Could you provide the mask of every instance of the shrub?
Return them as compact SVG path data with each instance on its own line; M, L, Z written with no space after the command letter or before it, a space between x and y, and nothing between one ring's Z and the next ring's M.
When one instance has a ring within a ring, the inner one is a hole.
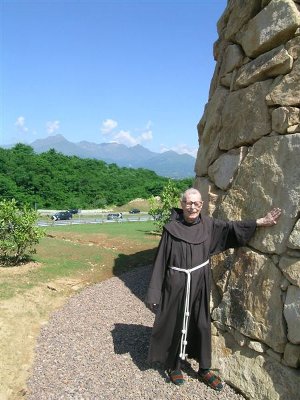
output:
M9 264L16 265L29 258L29 254L33 254L36 252L35 245L38 244L40 238L44 236L44 231L36 225L38 215L36 211L31 209L26 205L20 208L17 207L16 201L13 199L10 201L4 200L0 202L0 259L3 264Z
M155 219L154 223L158 231L162 233L163 226L169 221L171 213L172 208L178 207L179 197L180 197L179 190L175 185L173 181L169 180L167 184L164 188L162 192L161 200L159 201L153 197L149 199L150 205L150 209L149 214Z

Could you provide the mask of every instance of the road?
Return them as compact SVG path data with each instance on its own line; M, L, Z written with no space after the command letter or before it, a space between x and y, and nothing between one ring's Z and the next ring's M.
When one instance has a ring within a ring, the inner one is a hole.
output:
M154 218L147 213L142 213L136 214L123 213L123 218L119 219L107 220L107 214L95 215L91 216L78 214L73 217L72 219L68 220L62 220L54 221L49 217L41 217L38 221L38 226L52 226L67 225L84 224L107 223L111 223L134 222L138 222L152 220Z

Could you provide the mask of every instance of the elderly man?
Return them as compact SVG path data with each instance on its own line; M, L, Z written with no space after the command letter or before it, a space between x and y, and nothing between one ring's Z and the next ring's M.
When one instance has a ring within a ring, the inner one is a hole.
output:
M246 245L258 226L272 226L276 223L281 213L281 209L275 208L264 217L257 220L227 222L200 215L203 204L200 192L196 189L190 188L182 195L181 202L182 209L174 209L171 216L171 221L164 226L163 232L156 256L152 275L145 301L148 307L153 310L156 306L158 307L152 333L148 358L150 362L158 361L164 363L171 381L177 385L184 384L184 379L181 369L181 361L188 357L196 359L199 363L199 378L215 390L222 391L224 383L211 369L211 340L210 299L211 280L210 257L229 248Z

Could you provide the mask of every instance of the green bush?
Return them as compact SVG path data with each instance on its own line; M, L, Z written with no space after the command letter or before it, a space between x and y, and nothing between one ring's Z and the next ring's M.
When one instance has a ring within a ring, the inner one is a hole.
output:
M44 236L44 231L36 225L38 216L37 212L26 206L18 208L15 199L9 200L4 200L0 202L0 259L2 264L16 265L29 258L29 254L33 254L36 252L35 245L38 244L40 238Z
M172 209L173 207L178 207L180 195L179 190L173 181L169 180L167 184L163 189L160 201L153 197L149 199L150 203L150 209L149 213L154 219L154 223L157 229L157 231L161 233L164 225L169 221Z

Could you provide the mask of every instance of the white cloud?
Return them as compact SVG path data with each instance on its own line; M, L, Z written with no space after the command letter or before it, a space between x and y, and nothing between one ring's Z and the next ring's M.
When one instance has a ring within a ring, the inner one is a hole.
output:
M129 131L126 131L122 130L120 131L114 135L114 140L118 142L120 144L124 144L128 146L133 146L137 144L139 144L138 143L137 139L133 137Z
M110 141L125 145L130 147L139 144L141 144L147 141L151 141L153 137L151 126L151 121L148 121L145 128L141 129L136 129L138 134L134 135L128 130L121 129L119 130L114 130L118 125L117 121L111 119L107 119L102 122L101 131L104 136L106 136L106 140L109 136Z
M118 122L114 120L110 119L107 119L103 121L100 129L103 134L105 135L110 133L118 126Z
M46 127L47 131L49 134L53 134L54 133L60 129L60 121L56 121L58 120L54 121L49 121L46 123Z
M141 142L148 141L152 140L153 138L152 130L148 130L144 132L139 136L141 137L139 137Z
M113 135L113 139L119 143L124 144L128 146L135 146L135 145L144 143L144 142L152 140L152 131L153 130L150 129L143 131L140 135L136 136L132 135L129 131L121 130Z
M146 127L143 131L142 129L141 135L137 138L139 138L140 143L146 141L151 141L153 138L153 133L151 128L152 124L151 120L150 122L149 120L147 124L146 123Z
M25 118L23 116L19 116L16 121L15 124L15 125L19 131L24 133L28 132L28 129L25 124Z
M166 146L162 144L160 146L160 151L161 153L172 150L173 151L179 154L188 154L196 158L198 149L197 148L193 148L185 144L180 144L175 146L169 147Z

